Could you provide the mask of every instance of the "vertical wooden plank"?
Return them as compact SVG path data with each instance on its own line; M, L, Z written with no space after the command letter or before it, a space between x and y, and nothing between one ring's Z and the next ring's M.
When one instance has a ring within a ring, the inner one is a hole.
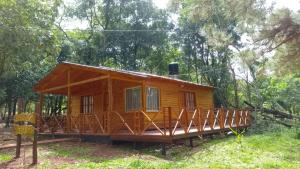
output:
M138 128L136 122L138 119L137 118L137 114L136 113L138 112L134 111L133 121L134 125L133 123L134 127L133 129L136 134L138 132Z
M37 155L38 157L37 150L37 131L38 133L37 129L35 129L34 132L33 144L32 157L32 163L33 165L37 164ZM37 124L36 124L33 126L36 128ZM36 123L37 123L37 118L34 119L36 119Z
M141 112L138 112L138 119L139 119L138 123L139 127L138 134L141 135Z
M202 126L201 119L202 110L201 106L198 110L198 128L199 132L201 132L202 130L201 131ZM199 133L199 134L200 134L200 133Z
M21 136L19 133L17 136L16 150L16 158L19 158L20 156L21 142Z
M163 112L163 122L164 134L166 137L166 112L164 108L162 114Z
M189 124L188 117L188 113L189 113L187 109L186 108L185 106L185 131L184 129L186 135L188 131L187 130Z
M147 113L146 112L146 105L147 107L146 102L147 93L146 88L145 81L143 81L142 84L142 108L143 112ZM143 117L145 116L139 116L139 123L140 121L139 126L140 124L139 128L144 128L144 118ZM142 124L143 126L141 126Z
M71 78L70 80L71 73L70 70L68 70L67 75L67 86L68 84L67 91L67 100L68 98L67 103L67 131L70 132L71 128L71 97L70 99L71 95L70 82Z
M112 81L111 76L109 76L108 81L108 101L109 99L108 106L107 121L107 131L110 135L111 131L111 115L113 107L113 100L112 85Z
M42 99L43 101L43 96L41 93L40 98L40 102L36 103L35 106L35 124L33 125L35 129L34 130L33 140L32 159L32 163L33 165L37 164L37 136L40 126L41 109Z
M223 105L220 110L219 122L220 128L220 129L224 129L224 124L225 120L224 115L224 110Z
M169 123L169 134L171 138L172 136L172 114L171 107L168 107L168 111Z

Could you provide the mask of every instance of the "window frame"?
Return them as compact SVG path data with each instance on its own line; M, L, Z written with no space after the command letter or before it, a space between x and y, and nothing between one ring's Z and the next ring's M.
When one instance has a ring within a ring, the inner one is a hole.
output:
M160 88L152 86L146 86L145 89L145 98L146 96L145 100L146 102L145 104L146 108L145 106L146 112L160 112L161 108L160 110L161 104L161 95ZM148 100L147 102L148 96L148 91L147 93L148 88L150 88L157 89L158 93L158 100L157 98L158 102L158 109L156 110L151 110L149 109L148 111L147 106Z
M92 114L94 111L94 96L92 95L83 95L85 96L80 96L80 114ZM86 98L88 99L85 99ZM87 110L89 111L86 111Z
M142 86L136 86L132 87L129 87L124 89L124 104L125 112L127 113L141 111L143 107L142 103L143 101L142 96L143 98L142 90ZM139 108L135 110L128 110L127 107L127 97L126 93L127 95L127 90L130 89L135 89L138 88L140 89L140 108Z

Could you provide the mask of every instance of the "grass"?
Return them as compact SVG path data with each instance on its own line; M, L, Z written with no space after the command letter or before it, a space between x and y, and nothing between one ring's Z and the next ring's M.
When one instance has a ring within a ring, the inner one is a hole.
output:
M65 169L74 168L125 168L148 169L189 168L193 169L198 168L264 168L268 169L279 168L287 168L296 169L300 168L300 143L299 132L295 129L283 129L256 134L245 135L239 144L234 136L222 138L219 137L211 140L199 140L195 141L196 147L192 149L186 146L182 145L175 146L167 150L167 156L163 157L158 150L160 147L154 146L143 148L137 151L124 145L109 147L97 147L97 144L86 143L82 143L78 146L63 144L54 144L46 146L40 146L39 152L41 164L36 168L61 168ZM0 163L11 160L13 153L8 154L0 152ZM108 156L104 156L100 154L94 154L98 151L117 152ZM61 164L55 160L49 161L50 158L65 159Z
M0 153L0 163L8 161L13 159L13 155L11 154L5 154L1 152Z

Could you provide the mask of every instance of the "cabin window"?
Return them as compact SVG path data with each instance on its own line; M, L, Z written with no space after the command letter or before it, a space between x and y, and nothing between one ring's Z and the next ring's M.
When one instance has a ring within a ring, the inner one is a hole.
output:
M196 106L195 102L196 103L195 97L195 93L191 92L186 92L184 93L185 101L185 106L188 112L189 111L194 111L196 107L195 104Z
M141 108L141 87L135 87L133 88L127 88L125 91L126 98L125 100L126 108L126 112L135 111L140 110Z
M146 91L147 93L147 98L146 111L149 112L158 112L159 110L159 89L157 88L151 87L147 87Z
M82 96L81 99L81 113L87 114L88 113L92 113L93 111L93 96Z

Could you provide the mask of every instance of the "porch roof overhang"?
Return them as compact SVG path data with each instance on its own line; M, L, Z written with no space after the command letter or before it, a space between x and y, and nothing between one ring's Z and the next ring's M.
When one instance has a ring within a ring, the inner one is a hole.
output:
M154 79L163 81L168 82L183 84L195 87L208 88L215 88L207 85L198 84L178 79L169 78L169 77L162 76L141 72L130 71L117 69L101 66L92 66L73 63L67 62L62 62L55 67L52 71L43 78L34 86L33 90L38 93L61 94L66 94L67 88L94 82L97 81L108 78L124 80L126 81L141 82L148 79L149 80Z

